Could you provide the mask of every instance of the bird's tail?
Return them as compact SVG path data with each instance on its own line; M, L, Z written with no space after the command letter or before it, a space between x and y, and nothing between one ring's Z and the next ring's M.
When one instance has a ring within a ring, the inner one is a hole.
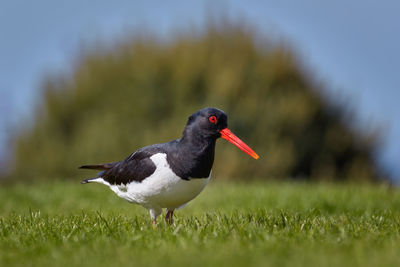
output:
M79 169L86 169L103 170L107 170L113 167L114 165L114 163L106 163L104 164L100 164L86 165L80 166Z
M81 182L81 184L86 184L90 182L95 179L98 179L96 178L88 178L90 179L86 179Z
M92 182L98 182L99 177L104 173L104 171L111 169L116 163L104 163L106 164L102 164L84 165L79 167L79 169L87 169L100 170L100 171L97 176L98 177L86 179L81 182L81 184L84 184Z

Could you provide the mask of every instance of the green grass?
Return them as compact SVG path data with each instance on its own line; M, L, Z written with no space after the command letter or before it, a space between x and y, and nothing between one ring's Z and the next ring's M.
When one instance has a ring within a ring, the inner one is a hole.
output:
M159 217L159 226L153 229L147 210L116 197L108 188L98 184L85 185L58 182L53 184L17 185L0 188L0 266L108 266L112 264L136 266L157 264L167 266L203 266L207 265L236 266L400 266L400 190L370 185L352 185L269 183L234 184L217 183L209 185L202 194L184 209L176 212L174 226L167 226Z

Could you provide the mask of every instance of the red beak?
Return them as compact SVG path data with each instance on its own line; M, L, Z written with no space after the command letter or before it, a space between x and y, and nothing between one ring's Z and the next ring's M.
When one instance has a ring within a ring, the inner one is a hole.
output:
M238 147L240 149L252 157L256 159L260 158L259 157L254 151L241 140L236 136L227 128L220 130L221 136L222 138L227 140Z

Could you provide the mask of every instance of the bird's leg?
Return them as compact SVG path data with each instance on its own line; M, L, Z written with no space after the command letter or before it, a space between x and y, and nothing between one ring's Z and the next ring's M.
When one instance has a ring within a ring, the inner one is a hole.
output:
M149 209L150 214L152 221L153 219L152 223L154 227L155 226L157 225L157 217L162 213L162 209L160 208L152 208L154 209Z
M167 212L165 216L165 219L166 223L170 223L170 212L168 209Z
M172 225L173 223L173 214L174 210L167 210L166 217L165 215L165 220L167 223L168 224Z

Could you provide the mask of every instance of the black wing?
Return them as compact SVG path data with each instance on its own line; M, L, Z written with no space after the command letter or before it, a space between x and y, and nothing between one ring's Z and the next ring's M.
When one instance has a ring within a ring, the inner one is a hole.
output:
M133 181L140 182L152 174L153 174L156 169L156 166L150 158L154 153L151 151L143 150L139 150L131 155L123 161L118 162L111 168L102 172L100 176L106 181L112 184L127 184Z
M172 150L175 150L178 140L174 140L167 143L153 145L142 148L138 150L122 161L112 163L93 165L84 165L79 168L103 170L97 175L111 184L115 184L118 185L123 184L127 184L134 181L138 182L142 181L154 173L156 169L156 166L150 158L153 155L159 153L167 153ZM83 183L88 182L85 179Z

